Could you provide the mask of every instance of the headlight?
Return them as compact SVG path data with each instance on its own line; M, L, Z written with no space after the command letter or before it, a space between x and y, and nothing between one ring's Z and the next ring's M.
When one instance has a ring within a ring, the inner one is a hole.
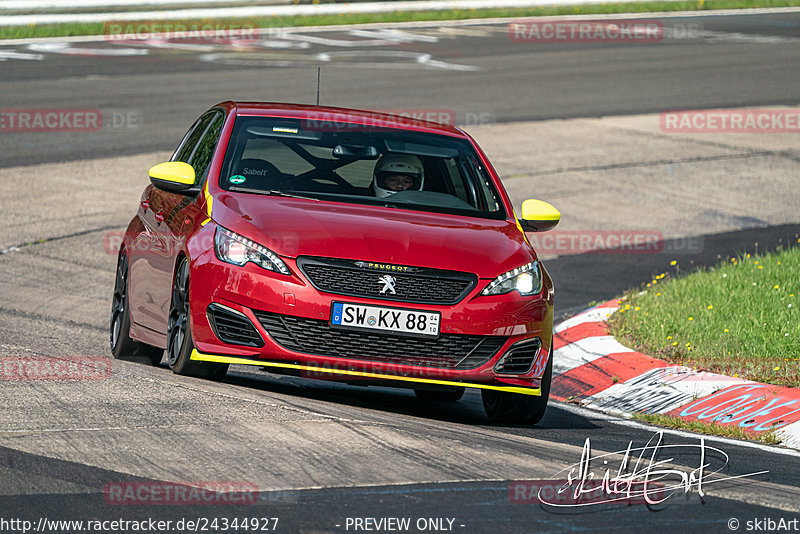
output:
M249 262L253 263L267 270L287 275L291 274L290 270L276 254L265 247L218 225L215 235L215 253L219 260L232 264L242 266Z
M494 280L482 291L482 295L494 295L505 294L510 292L516 290L523 295L531 295L538 294L542 289L542 275L541 268L537 260L503 274Z

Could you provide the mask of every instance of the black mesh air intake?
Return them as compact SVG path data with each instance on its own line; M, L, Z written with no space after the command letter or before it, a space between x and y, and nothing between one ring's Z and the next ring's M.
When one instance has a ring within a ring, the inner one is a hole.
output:
M207 310L207 315L210 323L215 334L221 341L231 344L255 347L262 347L265 343L251 322L245 315L238 312L217 304L211 304Z
M533 338L516 343L511 346L501 358L495 366L495 372L505 374L525 374L532 368L541 347L541 339L537 338Z

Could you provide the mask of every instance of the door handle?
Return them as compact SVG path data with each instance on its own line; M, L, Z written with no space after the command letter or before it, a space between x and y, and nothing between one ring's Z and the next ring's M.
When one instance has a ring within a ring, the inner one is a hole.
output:
M155 215L155 219L159 224L163 222L164 221L164 217L163 210L159 210Z

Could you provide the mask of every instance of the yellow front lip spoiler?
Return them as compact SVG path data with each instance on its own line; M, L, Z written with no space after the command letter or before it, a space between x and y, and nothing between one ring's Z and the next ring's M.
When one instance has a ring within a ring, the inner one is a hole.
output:
M322 373L336 374L388 380L473 388L485 389L537 396L541 396L541 388L528 388L513 386L497 386L484 384L420 378L355 371L343 369L331 369L320 367L269 361L265 361L247 358L216 355L201 353L194 348L189 359L199 361L259 366L290 369Z

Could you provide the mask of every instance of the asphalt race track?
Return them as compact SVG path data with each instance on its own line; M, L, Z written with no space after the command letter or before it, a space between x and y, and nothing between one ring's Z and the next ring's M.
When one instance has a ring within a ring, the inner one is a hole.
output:
M657 130L658 113L674 109L791 107L800 103L800 11L663 18L666 38L656 43L536 43L511 41L506 23L278 32L257 46L238 49L206 43L115 43L102 40L0 44L2 109L79 108L102 110L104 127L96 132L0 132L0 223L0 356L109 356L107 327L115 259L109 239L128 222L147 179L146 168L165 158L194 119L209 106L226 99L314 102L317 65L322 67L321 102L328 105L442 113L462 124L482 143L516 200L532 195L564 206L564 229L659 228L665 249L679 255L567 254L545 260L556 283L557 312L562 317L646 281L677 257L685 268L712 264L736 251L764 250L794 242L800 232L797 183L800 161L798 134L673 138ZM424 404L408 390L316 382L234 366L221 384L177 376L165 368L115 361L110 379L78 382L0 381L0 519L51 520L131 519L278 518L278 532L356 532L354 518L411 518L410 532L556 532L577 531L730 532L733 517L745 531L747 521L800 519L800 452L708 438L706 443L726 453L709 451L707 460L720 472L707 478L704 497L679 491L659 506L637 503L569 509L514 501L513 482L566 477L564 469L577 464L588 437L594 455L645 446L656 430L567 405L553 404L537 428L489 426L478 394L471 389L458 404ZM120 505L109 502L108 488L148 482L236 482L257 488L257 502L249 505L176 506ZM687 473L700 465L698 449L664 449L664 457ZM699 445L699 436L665 433L664 445ZM680 250L688 238L702 245L690 251ZM21 531L0 522L1 532ZM721 478L759 473L736 481ZM653 192L661 182L670 190Z
M2 66L3 107L82 107L139 112L141 128L108 128L108 132L84 136L41 134L3 136L0 146L0 164L11 165L80 159L171 149L200 110L224 100L250 100L315 102L317 65L322 67L321 104L347 107L453 109L460 124L479 124L484 120L499 122L655 113L665 110L797 104L800 81L799 15L795 12L757 16L665 18L666 36L661 42L640 44L547 44L511 41L507 24L417 29L377 29L318 33L299 31L289 39L278 31L261 50L233 52L226 48L186 43L167 48L126 46L126 42L44 43L0 47L6 60Z

